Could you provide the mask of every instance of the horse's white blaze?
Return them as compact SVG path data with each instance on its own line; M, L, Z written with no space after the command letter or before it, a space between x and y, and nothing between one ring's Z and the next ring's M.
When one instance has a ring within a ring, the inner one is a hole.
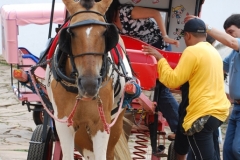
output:
M106 156L108 143L110 134L106 134L108 133L106 131L102 132L99 130L96 134L96 135L92 137L93 144L93 148L95 156L99 160L106 160Z
M92 29L92 27L88 27L90 28L87 28L86 32L87 36L88 39L90 34L90 33Z

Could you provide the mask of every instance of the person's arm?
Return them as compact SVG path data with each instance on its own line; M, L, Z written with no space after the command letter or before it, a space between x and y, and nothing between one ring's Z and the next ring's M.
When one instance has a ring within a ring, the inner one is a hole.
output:
M215 28L210 29L212 30L207 30L207 34L208 34L218 41L227 46L237 51L239 50L239 47L238 40L230 35ZM199 18L193 15L188 15L184 20L185 24L188 20L195 18ZM208 24L204 23L206 24L206 28L208 28Z
M220 31L215 28L210 29L212 30L207 31L207 33L218 41L227 46L237 51L239 50L239 47L237 39L224 32ZM208 26L208 24L205 25Z
M167 36L166 29L165 30L165 25L161 16L158 10L154 9L147 8L141 7L139 7L135 6L132 11L131 14L132 18L135 19L136 19L153 18L154 18L154 19L159 27L160 31L162 32L162 36L164 37Z
M155 49L152 47L143 45L142 47L142 51L147 54L150 55L154 56L156 59L158 61L163 58L164 58L161 53L160 53Z
M158 68L159 80L160 81L167 87L170 88L176 88L180 86L189 80L192 73L195 67L196 63L196 57L187 49L185 49L175 69L172 69L165 58L155 49L153 47L147 46L142 46L142 51L149 55L153 55L156 59L158 61L157 68Z
M147 8L141 7L139 7L135 6L132 11L131 14L132 19L136 19L153 18L155 20L162 34L162 36L165 42L168 43L175 45L176 45L177 48L179 45L179 41L176 40L169 37L168 37L165 27L165 23L164 23L160 13L158 10L154 9Z

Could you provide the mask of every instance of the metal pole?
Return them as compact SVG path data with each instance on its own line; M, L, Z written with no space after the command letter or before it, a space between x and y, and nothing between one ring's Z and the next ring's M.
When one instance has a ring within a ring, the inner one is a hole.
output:
M48 39L51 38L52 25L53 21L54 12L55 0L52 0L52 6L51 10L50 21L49 30Z

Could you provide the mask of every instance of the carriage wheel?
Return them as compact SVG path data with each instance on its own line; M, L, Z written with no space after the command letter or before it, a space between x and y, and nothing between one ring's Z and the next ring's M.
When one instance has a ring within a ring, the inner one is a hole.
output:
M176 154L174 148L174 141L172 141L169 146L168 151L168 155L167 160L176 160Z
M43 111L33 111L33 120L36 125L44 124L43 123Z
M30 143L27 160L51 160L52 156L52 148L53 146L52 135L50 127L47 127L47 135L45 143ZM40 142L42 141L42 137L43 125L41 124L42 125L38 125L34 131L31 140L33 142Z

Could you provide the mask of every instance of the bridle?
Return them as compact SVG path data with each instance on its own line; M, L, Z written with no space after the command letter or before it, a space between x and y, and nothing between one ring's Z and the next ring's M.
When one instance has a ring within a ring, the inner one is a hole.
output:
M104 18L105 22L100 21L92 19L80 21L71 25L70 24L67 28L67 32L71 35L71 28L81 27L82 26L91 24L92 25L101 25L106 27L108 31L109 27L110 27L114 26L116 29L115 25L114 25L110 23L106 23L107 20L106 19L104 15L98 12L89 10L85 10L87 11L79 11L70 16L68 19L71 21L72 18L77 15L83 13L92 13L102 16ZM102 53L94 53L90 52L78 54L76 55L75 53L73 57L76 58L74 57L79 57L87 55L103 55L107 53L110 49L109 50L106 46L105 49L106 50ZM112 48L116 46L114 44L114 46ZM116 31L117 33L117 30ZM106 44L107 46L107 43Z
M88 19L88 20L79 21L66 27L67 28L62 28L60 33L59 36L59 50L54 57L54 69L59 79L69 86L71 84L75 86L76 86L76 79L78 75L78 71L77 71L75 62L74 61L75 58L80 57L91 55L102 56L103 63L100 71L100 75L102 78L102 83L107 76L107 75L109 67L108 52L109 51L117 45L118 41L118 33L117 29L114 24L112 24L92 19ZM106 30L104 34L105 38L105 47L104 52L90 52L75 54L72 53L71 43L71 39L72 35L71 29L83 26L87 26L85 25L98 25L105 26ZM72 68L72 73L71 71L70 77L66 76L63 72L64 65L61 64L63 60L67 58L67 56L70 60L70 61ZM75 16L82 13L93 13L102 16L106 22L105 16L98 12L94 11L87 10L85 11L80 11L75 13L68 18L68 22L69 21Z

